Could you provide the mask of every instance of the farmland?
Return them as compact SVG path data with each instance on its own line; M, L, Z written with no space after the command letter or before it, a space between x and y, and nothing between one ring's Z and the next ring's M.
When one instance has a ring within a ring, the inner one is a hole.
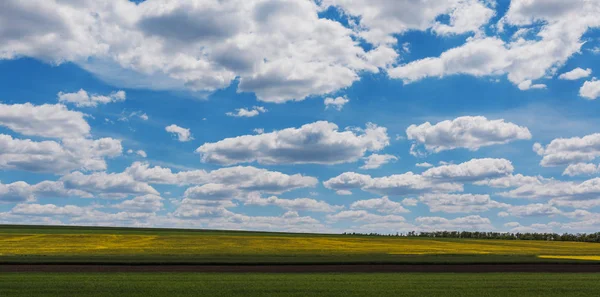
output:
M417 273L369 274L229 274L181 273L114 273L110 274L94 273L75 274L71 273L42 274L32 273L28 274L0 274L0 296L72 296L74 291L80 296L215 296L338 296L519 296L596 296L600 287L600 274L530 274L526 273L512 274L497 273L487 274L441 274L433 273L421 274Z
M73 291L82 296L353 296L596 296L600 286L600 273L581 273L600 271L600 244L583 242L465 239L280 233L198 230L21 226L0 226L0 296L71 296Z
M300 263L483 263L594 262L600 260L600 243L503 240L447 239L307 234L188 230L99 228L2 226L0 230L0 262L51 263L166 263L225 264Z

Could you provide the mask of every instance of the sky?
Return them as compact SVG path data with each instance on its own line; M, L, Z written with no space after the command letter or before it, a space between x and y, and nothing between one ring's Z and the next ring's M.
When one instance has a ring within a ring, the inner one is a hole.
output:
M228 229L330 233L353 232L404 233L409 231L464 230L511 232L596 232L600 227L600 79L600 0L449 0L428 1L398 0L137 0L4 0L0 12L0 224L85 225Z

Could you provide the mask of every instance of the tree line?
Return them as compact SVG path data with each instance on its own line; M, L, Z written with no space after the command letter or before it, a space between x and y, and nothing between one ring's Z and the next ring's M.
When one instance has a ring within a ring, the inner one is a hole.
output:
M592 233L575 233L577 234L565 233L561 234L555 233L524 233L498 232L456 231L417 232L415 231L411 231L406 233L387 234L373 233L344 232L343 235L381 236L413 237L438 238L456 238L479 239L490 239L513 240L534 240L557 241L597 242L600 242L600 232Z

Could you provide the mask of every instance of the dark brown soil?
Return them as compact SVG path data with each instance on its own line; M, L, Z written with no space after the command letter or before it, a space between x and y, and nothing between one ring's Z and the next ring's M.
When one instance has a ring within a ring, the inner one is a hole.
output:
M94 265L44 264L0 264L0 273L13 272L131 272L220 272L243 273L336 273L360 273L383 272L424 272L475 273L506 272L549 272L562 273L566 272L573 273L600 273L600 264L467 264L434 264L412 265L383 264L377 265L261 265Z

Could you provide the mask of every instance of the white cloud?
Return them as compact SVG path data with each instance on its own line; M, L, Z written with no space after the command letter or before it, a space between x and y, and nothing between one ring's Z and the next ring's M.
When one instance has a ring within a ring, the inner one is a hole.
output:
M220 201L213 201L201 200L189 199L185 198L177 208L172 214L175 217L186 219L195 218L212 218L212 219L234 215L231 211L227 210L227 207L233 207L236 205L234 203L228 200Z
M3 21L4 34L0 36L0 59L14 59L25 56L37 58L50 63L75 62L110 82L133 87L146 86L157 88L185 88L204 93L209 93L229 86L234 80L239 79L238 92L254 92L259 100L273 102L301 100L310 95L324 95L349 86L359 78L358 73L363 71L378 72L382 62L369 57L378 47L366 52L355 39L355 32L336 21L319 17L320 7L312 1L295 0L285 1L175 1L144 1L138 4L128 1L120 0L109 5L101 1L86 1L82 3L59 1L40 1L31 3L9 0L4 4L0 17Z
M510 206L490 199L489 195L465 194L426 194L419 197L420 201L428 206L431 212L460 213L484 212L489 210L492 208L504 208Z
M75 189L66 189L62 182L44 181L34 185L29 185L28 183L21 181L20 181L9 184L4 184L0 183L0 202L14 202L33 201L39 198L47 197L54 198L72 197L89 198L94 197L89 193Z
M21 181L9 184L4 184L0 183L0 202L20 202L30 200L35 200L31 192L29 184Z
M144 158L148 157L147 156L146 152L142 150L137 150L135 153L140 156Z
M454 219L449 219L441 217L418 217L414 220L418 225L419 229L426 231L442 231L465 230L492 230L495 228L491 225L491 221L487 218L482 217L478 215L471 215L469 216L456 218Z
M559 77L559 79L568 80L576 80L582 78L588 77L592 74L592 70L590 68L584 69L578 67L568 72L562 73Z
M552 199L552 204L563 206L588 208L599 204L600 190L600 178L594 178L580 182L549 180L543 183L537 184L526 184L512 190L505 192L497 194L504 197L533 199Z
M533 84L531 80L525 80L518 84L518 88L521 90L540 89L545 89L548 87L544 84Z
M540 176L525 176L521 174L511 175L495 178L476 181L472 184L483 186L487 186L495 188L510 188L517 187L530 184L541 184L547 180Z
M536 204L523 205L515 206L511 206L507 208L506 212L499 216L505 216L528 217L535 216L533 217L542 216L551 216L562 213L561 211L552 205L538 203Z
M280 172L266 170L248 166L248 167L241 166L222 168L208 172L203 170L199 170L181 171L174 174L169 168L165 168L158 166L154 167L150 167L148 163L135 162L130 166L124 172L138 181L156 184L189 185L198 185L211 183L227 185L246 192L253 191L268 193L280 193L299 188L313 187L319 182L316 178L299 174L288 175Z
M462 184L447 182L435 182L428 178L409 172L403 174L374 178L369 175L365 175L352 172L345 172L338 176L330 179L323 183L326 188L341 191L348 191L352 189L360 189L364 191L385 195L401 195L418 194L428 192L438 193L449 192L458 192L463 190Z
M81 216L92 210L90 208L86 208L73 205L59 206L52 204L18 204L9 211L13 214L22 215L30 215L41 216L45 215L58 216Z
M377 212L390 214L395 213L408 213L409 211L403 207L401 203L389 200L388 196L384 196L381 198L377 198L365 200L361 200L353 202L349 207L354 210L359 209L375 210Z
M151 194L146 194L148 195L139 196L132 198L134 199L126 200L117 204L111 205L111 207L128 211L137 212L156 212L162 209L164 205L162 202L163 199L160 196Z
M590 100L594 100L599 97L600 97L600 81L595 78L593 79L585 82L582 86L579 91L580 96Z
M334 98L329 97L324 99L325 109L331 108L330 107L339 111L342 110L343 106L350 101L348 99L344 97L340 97Z
M361 222L366 222L370 224L380 223L399 222L404 222L405 218L401 216L395 215L378 215L369 213L364 210L350 210L346 211L342 211L335 214L331 214L326 216L327 221L332 222L344 221Z
M73 104L78 107L95 107L99 104L107 104L107 103L123 101L126 99L126 93L121 90L112 92L108 95L88 94L85 90L81 89L77 92L73 93L67 93L59 92L57 95L60 103L68 103Z
M279 198L275 196L271 196L267 198L262 198L256 195L248 198L244 203L246 205L254 205L265 206L272 205L280 207L287 210L298 211L325 212L334 212L339 210L343 208L343 206L335 205L331 205L324 201L321 201L309 198L305 198L287 199Z
M390 162L390 161L394 161L398 160L398 158L392 155L386 154L373 154L369 156L364 158L365 160L365 164L359 168L363 169L375 169Z
M402 200L402 204L406 206L416 206L418 204L418 200L413 198L406 198Z
M202 200L231 200L238 197L239 191L233 187L228 185L209 183L201 186L197 186L189 188L184 192L184 197L189 199Z
M589 163L577 163L575 164L571 164L563 171L562 175L574 176L579 175L591 175L600 172L600 168L598 165Z
M177 136L178 141L182 142L186 142L194 139L191 134L190 129L183 128L174 124L173 124L166 127L165 128L166 131L171 133Z
M548 204L555 205L561 207L568 207L578 209L587 209L594 208L600 206L600 198L593 198L586 200L566 200L558 198L557 199L553 199L549 200Z
M392 78L402 79L406 83L411 83L429 77L441 77L449 75L462 74L472 75L477 77L504 73L505 69L510 66L510 61L507 55L504 43L501 39L494 37L488 37L484 38L469 38L465 44L461 46L447 50L438 57L430 57L410 62L388 70L388 74Z
M146 183L137 181L127 174L123 173L113 173L99 172L86 175L80 172L73 172L60 178L60 180L67 189L75 189L99 195L104 198L123 198L129 195L141 195L148 194L159 195L159 193L151 186Z
M466 148L473 151L477 150L481 147L499 144L504 144L512 141L526 139L531 139L531 134L527 128L502 120L489 120L482 116L465 116L451 120L446 120L433 125L427 122L418 126L414 125L409 126L406 131L409 140L413 140L417 144L424 145L427 151L436 153L441 151L459 148Z
M414 166L419 167L426 168L433 167L433 165L429 163L425 162L421 163L414 164L416 165Z
M538 143L535 143L533 147L534 152L543 157L539 165L546 167L549 166L557 166L583 162L587 162L591 161L600 155L600 134L596 133L582 137L562 138L558 138L553 140L545 147Z
M12 105L0 104L0 125L26 136L38 136L48 138L81 138L89 136L90 131L90 127L84 118L84 114L80 112L68 110L64 105L57 104L57 105L46 104L42 105L33 105L28 102L23 104L14 104Z
M482 159L475 159L459 164L444 165L431 168L422 173L422 176L438 180L460 182L471 182L485 179L496 178L506 176L513 172L514 168L509 160L503 159L484 158Z
M259 115L260 113L264 113L267 112L267 109L263 107L259 106L255 106L249 109L243 108L238 109L237 108L235 112L227 112L226 114L227 116L236 117L253 117Z
M487 23L494 14L492 8L483 1L470 0L462 1L455 0L415 1L408 0L394 1L340 0L324 0L321 5L325 8L332 5L341 9L347 14L356 17L358 23L356 27L361 37L372 43L378 44L383 43L395 43L396 39L393 34L401 34L411 30L419 30L424 31L430 29L439 34L460 34L478 31L480 27ZM449 24L443 24L437 21L438 16L449 15Z
M53 141L45 141L37 142L27 139L23 140L19 139L15 139L8 135L0 134L0 168L8 170L21 170L35 172L46 172L60 174L79 169L84 170L105 170L107 166L104 157L115 157L121 155L122 150L121 141L110 138L104 138L96 140L80 139L64 139L61 143Z
M439 57L429 57L401 65L389 71L390 76L402 79L406 82L412 82L427 77L440 77L456 74L467 74L475 76L507 75L510 81L518 85L524 82L541 78L552 72L553 68L561 66L574 54L579 52L583 43L580 39L588 29L600 26L600 21L596 16L600 10L600 4L595 1L578 0L571 2L567 5L560 1L530 0L513 0L505 15L498 24L498 28L501 32L506 25L519 29L523 27L540 26L540 30L536 35L528 36L523 35L509 42L505 42L497 37L477 37L469 38L465 44L442 53Z
M551 233L555 232L555 227L561 227L563 224L556 222L551 222L547 224L534 223L528 226L521 225L519 222L510 222L503 225L510 228L510 232L515 233Z
M257 162L263 164L302 164L306 163L329 164L335 164L356 161L368 151L378 151L389 145L389 138L384 127L380 127L369 123L365 129L357 129L338 132L338 126L330 122L321 121L304 125L299 128L290 128L258 135L246 135L233 138L229 138L213 143L205 143L195 151L200 154L203 162L222 164L227 165L246 162Z
M102 170L106 169L105 157L115 157L122 154L121 141L110 138L103 138L95 140L90 139L90 127L84 118L84 113L68 110L64 105L56 104L33 105L29 103L12 105L0 104L0 126L4 126L23 135L57 139L61 140L34 141L27 139L16 139L9 135L0 134L0 168L38 172L50 172L59 174L74 170Z

